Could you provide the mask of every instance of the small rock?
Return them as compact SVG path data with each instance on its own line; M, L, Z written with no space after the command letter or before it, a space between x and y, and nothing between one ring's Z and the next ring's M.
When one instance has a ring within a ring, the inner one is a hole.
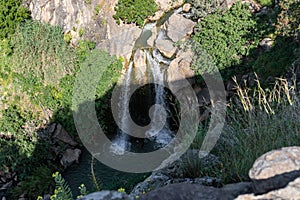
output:
M162 10L158 10L157 13L156 11L154 15L149 17L148 19L152 22L153 21L157 21L158 20L163 16L164 12Z
M11 182L5 183L5 184L1 186L0 191L6 190L12 187L13 183L13 181L9 181Z
M199 104L200 108L202 106L206 106L210 104L210 97L208 88L204 88L200 90L197 94Z
M183 12L189 12L191 8L191 4L189 3L187 3L183 5Z
M72 146L76 146L78 143L74 141L62 126L61 124L57 124L56 129L54 133L53 138L55 138L63 142Z
M261 11L256 14L258 16L262 16L267 15L269 11L268 7L264 7L260 10Z
M265 38L258 44L266 51L270 51L274 43L274 41L270 38Z
M79 162L79 158L81 153L81 150L79 149L67 149L63 154L61 159L60 161L61 165L65 167L65 168L71 165L75 162L77 163Z

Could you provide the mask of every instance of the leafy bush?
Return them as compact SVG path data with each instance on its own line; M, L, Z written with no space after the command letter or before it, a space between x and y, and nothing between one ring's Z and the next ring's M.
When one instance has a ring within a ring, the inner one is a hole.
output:
M0 1L0 39L10 36L14 33L17 26L26 19L27 19L31 16L30 15L28 11L25 7L21 6L21 0L4 0Z
M158 9L156 4L154 0L119 0L118 3L115 8L116 13L113 17L117 20L118 25L122 19L125 23L135 23L139 26L143 26L145 20L147 16L152 16L157 10Z
M296 33L300 31L300 1L298 0L283 0L279 1L279 7L280 11L277 18L276 28L276 32L278 35L287 36L295 36Z
M59 79L68 74L72 74L75 70L75 61L76 57L75 53L64 40L61 28L52 26L34 21L27 21L17 29L14 39L12 43L14 52L12 56L11 60L14 71L21 73L28 77L32 74L45 83L57 84Z
M258 3L260 3L260 5L264 7L267 6L273 6L274 2L273 0L258 0Z
M223 1L215 0L189 0L186 2L191 3L192 7L191 11L192 13L192 18L195 20L199 20L197 19L202 18L217 11L224 2L224 0Z
M251 14L247 6L237 3L229 10L224 14L217 12L213 14L206 17L197 24L195 35L192 37L195 42L194 46L194 50L197 54L198 51L205 51L212 57L212 61L216 64L219 70L223 70L237 64L241 63L241 57L247 55L251 47L252 39L249 34L255 30L256 23ZM206 66L201 63L197 62L197 57L195 63L202 67L198 73L207 73L211 72L211 65ZM224 75L224 71L221 71L221 74Z

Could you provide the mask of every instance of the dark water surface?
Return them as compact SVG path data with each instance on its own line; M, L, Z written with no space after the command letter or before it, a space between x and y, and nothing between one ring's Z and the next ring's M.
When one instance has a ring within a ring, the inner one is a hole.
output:
M101 190L109 189L110 190L116 190L120 188L124 188L127 193L138 183L144 180L149 174L143 174L127 173L116 170L109 167L94 159L94 163L93 165L95 176L97 180L98 186L99 184ZM78 164L74 164L68 168L65 172L61 173L70 186L74 197L79 196L79 191L78 187L83 183L86 187L89 192L97 191L92 177L92 168L91 170L92 157L88 150L84 149L82 151L81 157Z

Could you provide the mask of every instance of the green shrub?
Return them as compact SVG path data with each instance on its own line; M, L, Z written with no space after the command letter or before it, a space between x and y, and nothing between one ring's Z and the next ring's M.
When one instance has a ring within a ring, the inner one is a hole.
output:
M212 60L221 71L221 75L225 75L224 70L234 65L241 64L241 57L248 55L251 44L253 36L250 37L251 31L254 31L256 23L251 14L247 6L237 3L229 10L224 14L217 12L213 14L206 17L198 23L195 34L193 37L194 42L194 46L193 48L196 53L199 51L205 51L211 56ZM197 66L198 65L203 67L197 70L201 70L197 72L201 74L212 72L211 65L204 65L200 62L196 60L198 59L203 60L202 58L195 58Z
M125 23L135 23L139 26L143 26L144 22L144 21L148 16L152 16L157 10L158 9L156 4L154 0L119 0L118 3L115 8L116 13L113 17L117 20L118 25L122 19Z
M21 0L1 0L0 3L0 39L10 36L14 33L18 25L26 19L30 18L30 15L28 11L25 7L21 6Z
M275 76L280 76L286 73L286 72L296 58L294 54L294 49L296 49L297 45L295 42L291 41L291 39L278 38L275 42L275 44L269 52L264 52L260 55L258 57L254 63L253 66L254 71L264 80L270 76L277 77Z
M62 30L58 27L52 26L34 21L27 21L17 29L14 39L12 43L13 47L13 53L11 58L12 66L15 72L23 73L27 77L32 74L44 83L57 84L60 78L61 78L67 74L72 74L75 70L76 53L68 45L64 40Z
M221 6L223 2L224 4L224 0L218 1L220 0L188 0L186 1L192 5L191 13L192 11L192 18L195 20L202 18L217 11Z

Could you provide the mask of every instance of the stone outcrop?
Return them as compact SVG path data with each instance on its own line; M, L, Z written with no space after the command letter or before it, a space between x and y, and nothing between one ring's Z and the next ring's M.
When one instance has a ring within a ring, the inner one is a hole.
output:
M84 38L99 42L104 39L106 30L106 26L101 19L103 19L99 14L95 12L97 6L101 7L102 5L104 8L105 1L103 0L99 1L93 0L89 3L87 3L83 0L55 0L51 1L47 0L31 0L29 7L31 13L32 19L48 23L62 27L65 33L70 33L72 36L72 43L76 43L81 37L78 30L82 29L84 32L82 38Z
M85 39L93 41L97 43L99 48L105 49L112 55L122 56L129 60L133 47L135 41L141 33L141 29L133 24L117 24L113 17L115 13L114 8L118 0L107 1L103 0L92 0L88 3L84 0L56 0L52 1L46 0L32 0L29 5L29 8L33 19L62 27L65 33L70 34L72 38L71 43L76 45L79 39Z
M300 200L300 176L299 171L300 159L300 147L288 147L268 152L257 159L249 173L249 174L253 182L243 182L222 186L218 179L208 177L196 178L192 179L179 177L182 176L183 172L178 162L183 162L183 159L196 159L198 154L196 150L189 150L180 160L182 161L177 161L167 168L151 173L153 174L135 187L129 196L125 195L121 198L115 198L118 199L134 199L138 198L144 200L160 199L169 200L178 199L187 200L200 200L198 199L217 200L221 199L228 200L236 199L239 200L271 200L278 199ZM97 193L89 194L95 199L108 199L103 197L117 192L105 191L103 194ZM259 180L272 186L272 188L266 189L264 185L256 181ZM217 163L211 157L207 160L207 164ZM256 194L258 187L261 187L259 192L262 194ZM177 178L172 178L172 176L177 176Z

